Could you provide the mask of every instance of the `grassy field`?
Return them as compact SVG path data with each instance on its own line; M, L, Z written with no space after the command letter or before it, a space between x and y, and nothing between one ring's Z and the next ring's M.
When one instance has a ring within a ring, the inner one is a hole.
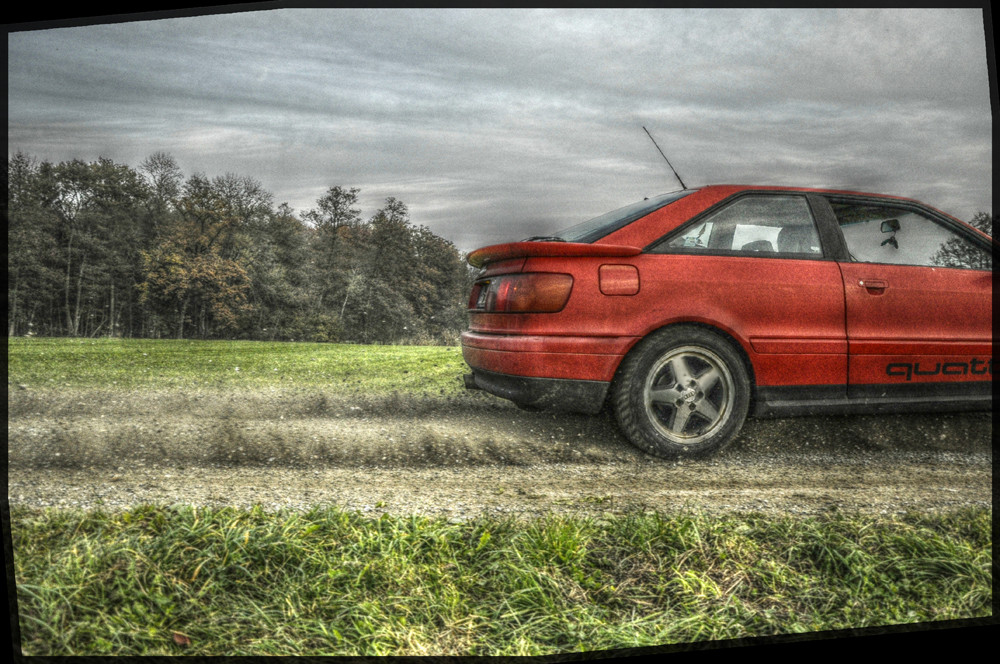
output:
M823 518L641 513L602 517L554 517L529 522L483 517L466 522L388 515L376 519L328 508L301 513L227 509L211 510L150 505L118 513L13 509L11 523L22 645L27 654L366 655L494 655L549 654L992 616L992 510L885 517L833 514ZM72 395L75 390L126 390L141 399L144 392L219 388L235 395L272 386L314 388L347 393L453 395L462 389L456 378L466 369L457 348L286 343L52 339L8 340L8 388Z
M458 379L467 370L459 348L434 346L380 346L340 344L178 340L102 339L32 339L8 338L8 385L38 388L81 388L159 389L210 388L230 389L272 387L321 387L328 390L380 394L402 391L430 394L456 393L463 389Z

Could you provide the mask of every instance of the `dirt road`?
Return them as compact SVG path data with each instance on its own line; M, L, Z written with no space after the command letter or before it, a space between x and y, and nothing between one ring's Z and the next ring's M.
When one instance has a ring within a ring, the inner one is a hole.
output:
M992 418L990 413L750 420L738 440L719 456L699 462L664 462L630 447L609 417L525 412L488 395L351 397L306 390L263 390L239 393L162 391L124 392L14 389L8 393L9 498L12 505L121 508L146 502L304 509L331 504L376 515L417 513L463 519L484 513L532 516L552 512L603 514L635 509L722 511L741 510L811 514L834 509L880 513L992 504Z

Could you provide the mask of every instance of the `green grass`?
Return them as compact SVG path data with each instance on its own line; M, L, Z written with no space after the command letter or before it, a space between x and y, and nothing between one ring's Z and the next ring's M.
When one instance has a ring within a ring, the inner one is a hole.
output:
M28 654L363 655L520 655L608 649L985 616L991 615L991 512L982 508L944 516L787 518L636 515L597 520L563 517L524 522L483 518L459 524L419 517L368 518L328 508L304 513L147 507L116 514L13 510L13 538L23 647Z
M381 394L404 390L411 393L456 393L462 389L457 377L468 370L458 348L433 346L380 346L283 342L50 338L36 339L8 338L8 386L22 385L34 388L72 388L89 387L135 389L213 388L310 387Z

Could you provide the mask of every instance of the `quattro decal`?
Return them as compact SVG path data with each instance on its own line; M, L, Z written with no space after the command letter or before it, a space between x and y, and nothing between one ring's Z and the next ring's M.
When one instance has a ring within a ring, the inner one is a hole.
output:
M887 364L885 371L887 375L895 377L905 377L905 381L911 381L914 376L934 376L987 375L992 376L992 358L985 360L975 358L968 362L934 362L933 367L928 363L908 363L904 362Z

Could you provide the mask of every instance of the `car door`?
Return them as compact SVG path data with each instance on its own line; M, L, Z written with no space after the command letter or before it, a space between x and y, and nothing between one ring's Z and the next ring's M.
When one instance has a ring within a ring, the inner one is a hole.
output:
M844 283L848 348L848 398L876 403L910 401L940 406L990 398L992 373L992 257L988 246L981 238L935 212L913 205L867 199L828 198L847 247L848 259L840 263Z

